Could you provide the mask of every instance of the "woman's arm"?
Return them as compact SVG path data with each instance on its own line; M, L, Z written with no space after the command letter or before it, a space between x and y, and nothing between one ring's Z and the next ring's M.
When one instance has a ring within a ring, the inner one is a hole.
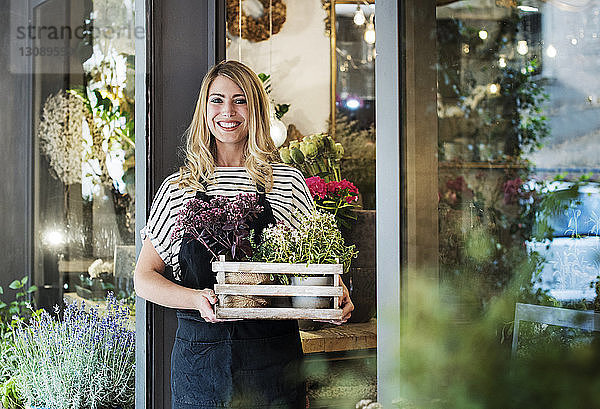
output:
M210 289L198 290L187 288L170 281L163 276L165 268L165 264L148 238L143 241L143 245L136 266L134 274L134 286L137 295L147 300L166 307L174 308L198 310L203 318L209 322L221 322L216 317L213 306L217 302L217 298L213 290Z

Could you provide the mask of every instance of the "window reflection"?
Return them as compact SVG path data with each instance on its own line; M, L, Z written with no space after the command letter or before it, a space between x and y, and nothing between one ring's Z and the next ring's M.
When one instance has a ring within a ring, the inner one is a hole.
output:
M131 296L133 265L118 268L119 277L115 277L115 264L122 263L119 248L124 245L133 246L135 218L134 205L135 180L134 165L134 39L140 32L134 29L133 0L98 0L69 7L63 2L49 0L33 8L34 22L50 29L31 39L34 48L42 44L49 47L60 41L70 51L67 59L51 54L33 55L34 132L36 144L35 181L34 188L35 198L36 264L36 281L43 284L40 293L40 306L51 306L60 301L64 293L95 300L104 299L110 289L123 298ZM82 34L56 39L52 34L51 27L68 28Z
M437 8L438 69L438 116L440 247L441 271L443 279L464 286L474 282L481 283L475 302L483 305L493 295L504 289L528 260L524 273L542 281L531 285L531 292L540 289L558 302L591 302L595 296L591 284L596 278L600 247L595 239L593 215L599 212L595 183L600 175L600 158L595 140L600 128L597 97L599 93L597 49L600 45L600 3L593 1L582 2L548 1L507 2L459 1Z

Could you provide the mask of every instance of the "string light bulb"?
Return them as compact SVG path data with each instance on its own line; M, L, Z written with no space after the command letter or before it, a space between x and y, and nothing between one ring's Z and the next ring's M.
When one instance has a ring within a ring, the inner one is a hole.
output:
M546 51L546 55L550 58L555 58L557 54L557 49L551 44L547 47Z
M374 14L371 14L370 22L367 24L366 29L364 35L364 41L369 44L374 44L376 40L376 36L374 22Z
M362 26L366 21L365 15L359 5L357 3L357 8L354 14L353 20L354 24L358 26Z

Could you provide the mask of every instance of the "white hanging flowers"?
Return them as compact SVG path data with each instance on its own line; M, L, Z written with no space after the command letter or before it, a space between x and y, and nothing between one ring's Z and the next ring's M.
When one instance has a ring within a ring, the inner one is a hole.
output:
M82 175L82 163L84 159L85 149L83 133L84 123L87 123L86 116L87 109L81 99L74 94L60 91L56 94L48 97L44 105L38 135L41 150L48 158L51 168L58 179L66 185L81 183Z

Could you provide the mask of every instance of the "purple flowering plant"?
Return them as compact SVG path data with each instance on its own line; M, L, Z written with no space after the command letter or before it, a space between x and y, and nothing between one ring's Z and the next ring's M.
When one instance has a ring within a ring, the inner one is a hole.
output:
M207 201L196 199L190 199L178 213L175 229L172 234L172 239L188 238L197 240L205 246L216 260L220 254L230 255L233 260L240 260L249 259L252 255L249 223L256 218L263 208L258 202L258 195L254 193L240 193L232 199L222 196L216 196Z
M18 364L18 368L15 377L19 385L20 393L28 407L61 408L67 409L84 408L106 408L121 407L125 409L133 409L135 405L135 334L129 321L129 309L117 301L113 294L109 292L105 311L94 307L86 308L85 303L67 303L64 309L55 306L56 317L44 310L36 310L28 325L22 324L16 329L14 337L14 351Z

